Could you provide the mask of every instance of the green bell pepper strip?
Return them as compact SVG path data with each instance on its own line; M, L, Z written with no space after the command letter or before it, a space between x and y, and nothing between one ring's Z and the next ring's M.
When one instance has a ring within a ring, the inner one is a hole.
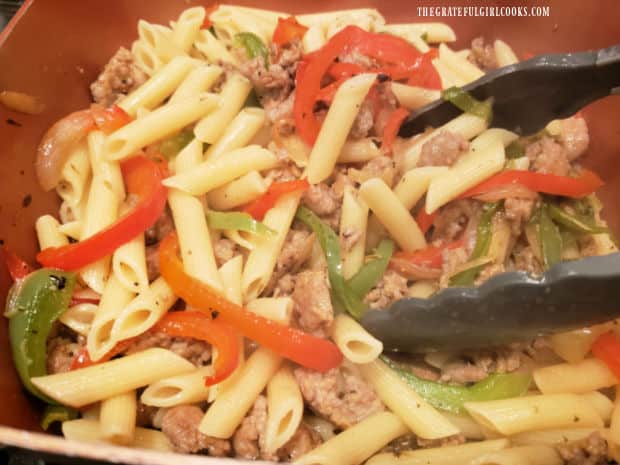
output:
M394 250L394 242L388 239L384 239L379 244L374 254L377 258L368 262L360 268L358 272L346 282L360 299L363 299L366 295L378 282L384 274L388 266Z
M544 265L547 269L561 261L562 247L562 238L559 230L552 220L547 204L542 204L539 210L538 234Z
M62 422L75 419L78 417L79 411L75 409L63 406L55 405L46 405L40 424L43 430L47 431L51 424L57 422Z
M464 407L465 402L488 401L518 397L526 393L531 383L531 376L523 373L499 374L491 374L484 379L470 386L450 385L424 379L415 375L405 368L398 365L385 356L381 356L382 360L402 378L412 389L431 405L439 409L457 414L467 413Z
M242 32L234 35L234 43L236 46L244 48L249 58L263 57L265 66L266 67L268 66L269 56L269 52L266 46L263 42L257 35L250 32Z
M488 252L492 238L492 221L502 202L494 202L492 203L486 203L483 207L483 211L478 224L477 231L476 242L470 258L471 261L482 257ZM450 286L469 286L473 285L475 280L479 273L487 264L465 270L453 276L450 280Z
M468 93L458 87L454 86L442 91L442 98L447 101L448 101L461 110L467 113L469 113L482 118L486 121L491 121L492 117L492 107L490 101L486 101L482 102L477 100Z
M22 383L29 392L50 404L58 403L44 395L32 384L31 377L47 375L47 339L52 326L63 312L68 308L76 281L75 273L46 268L42 268L31 273L13 287L7 301L6 315L9 319L9 335L14 363Z
M296 213L296 218L304 223L313 230L318 239L326 258L329 279L332 290L332 297L336 300L335 305L338 308L343 308L357 319L361 318L366 309L366 307L362 300L345 280L342 271L342 263L339 239L335 232L327 225L320 220L314 213L304 206L300 206Z
M206 214L207 221L210 227L214 229L227 230L238 230L258 235L275 234L275 231L266 226L265 224L252 218L249 214L241 212L226 212L208 211Z
M525 150L523 145L519 141L515 140L507 146L505 150L505 154L506 158L511 160L513 159L522 158L525 154Z
M595 225L594 221L590 221L587 217L577 214L569 214L567 211L556 205L549 203L547 206L549 216L558 224L570 231L577 233L588 234L596 234L607 233L609 232L608 228Z
M159 152L168 160L172 159L195 138L192 130L184 130L166 139L162 142L159 147Z

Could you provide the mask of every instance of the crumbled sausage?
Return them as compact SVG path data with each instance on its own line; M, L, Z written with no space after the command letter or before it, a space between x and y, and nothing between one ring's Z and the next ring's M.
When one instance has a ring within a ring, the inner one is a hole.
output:
M440 210L433 223L434 228L432 236L433 242L438 241L444 244L456 240L471 222L477 224L481 210L481 205L479 201L467 199L462 200L457 200L449 203Z
M452 166L464 152L468 150L469 146L468 141L459 134L444 130L441 130L438 135L425 142L422 146L417 166L421 167L426 166Z
M148 246L156 244L164 238L171 232L174 231L174 223L171 211L167 206L164 211L153 226L152 226L145 231L145 244Z
M107 107L112 105L138 87L147 80L148 76L136 65L134 57L130 51L121 47L104 67L96 81L91 84L91 93L94 101Z
M361 184L367 180L375 178L381 178L389 187L393 187L396 179L397 171L395 162L391 157L381 156L373 159L368 162L359 170L351 167L348 171L348 176L351 181Z
M607 459L607 443L597 431L586 438L581 440L570 442L566 444L561 444L557 446L558 452L567 465L603 465L609 463Z
M294 303L294 316L300 328L314 334L326 335L329 328L333 322L334 312L331 301L329 286L326 271L322 270L308 270L300 272L296 277L295 287L292 296Z
M533 275L537 275L541 274L543 270L543 266L530 246L517 245L513 250L514 263L514 267L518 270L526 271Z
M233 445L236 457L253 460L261 458L270 460L274 458L270 453L268 457L264 452L265 446L265 433L267 418L267 402L266 397L261 395L256 400L252 408L243 420L241 424L235 432L233 438Z
M62 373L70 371L72 363L76 355L85 346L85 342L82 338L77 342L71 339L61 336L49 338L47 346L47 371L49 374Z
M358 139L363 138L369 135L374 126L373 104L369 99L365 99L360 106L357 114L350 131L349 136L354 139Z
M308 190L305 191L302 197L302 203L319 216L326 216L334 213L339 206L338 198L329 186L324 183L321 183L310 186Z
M198 366L205 366L211 361L211 346L206 342L189 338L179 337L172 337L162 332L158 332L148 331L137 338L135 342L125 351L127 355L143 351L149 348L156 347L167 349L188 360Z
M214 242L213 246L213 250L217 265L221 266L228 261L234 257L238 250L237 244L233 241L229 239L225 238L221 238Z
M281 279L287 276L287 274L296 272L309 258L311 254L315 236L311 233L305 230L291 229L287 234L286 238L279 255L273 272L269 282L264 291L263 295L275 294L275 290L279 288L278 295L291 295L285 291L289 289L292 293L292 286L290 281L280 283Z
M436 448L461 445L465 443L466 441L465 437L461 434L458 434L446 437L437 439L424 439L420 437L415 438L417 443L420 448Z
M494 46L490 44L485 44L484 37L478 37L472 40L470 53L468 57L468 60L477 66L484 70L490 70L498 67Z
M217 457L225 457L229 455L231 450L230 442L227 440L215 438L202 434L198 429L200 423L204 414L198 406L182 405L168 409L162 419L162 431L168 438L177 452L184 453L195 453L206 450L209 455Z
M566 176L570 170L570 165L566 151L562 145L549 136L544 136L539 139L532 142L527 145L525 151L531 163L531 169L536 172Z
M446 382L465 383L476 382L486 378L489 374L496 373L507 373L517 370L521 365L521 351L506 347L491 349L482 349L474 351L468 351L463 353L459 360L448 363L442 367L441 377L440 380Z
M393 270L387 270L375 288L372 289L366 296L364 300L371 308L385 308L395 301L404 298L407 294L408 290L407 283L407 279Z
M531 199L507 198L504 203L506 218L511 220L513 233L518 236L522 230L524 225L528 222L531 217L535 203L535 200Z
M371 415L384 409L383 405L374 390L357 373L344 367L335 368L323 373L301 367L294 369L294 374L304 398L309 406L320 415L342 428L347 428L357 423Z
M277 454L280 461L291 462L304 455L319 446L322 442L321 438L318 433L317 433L303 423L301 423L297 430L288 442L277 451Z

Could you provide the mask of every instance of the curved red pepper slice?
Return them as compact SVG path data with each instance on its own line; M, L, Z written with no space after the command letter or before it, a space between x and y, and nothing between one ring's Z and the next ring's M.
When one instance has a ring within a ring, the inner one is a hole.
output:
M342 363L342 354L336 345L329 340L316 337L299 330L269 320L245 309L225 299L209 286L185 273L182 263L178 256L179 243L175 233L171 233L159 245L159 257L161 274L173 291L189 305L194 308L209 312L218 311L218 319L236 329L239 333L282 356L308 368L323 372L338 366Z
M392 147L402 123L409 114L408 110L402 107L400 107L393 111L389 117L384 129L382 144L383 151L387 154L392 154Z
M613 333L609 332L599 336L592 345L591 350L594 356L605 363L618 379L620 379L620 341Z
M432 214L428 214L425 209L426 208L421 208L416 215L415 220L419 227L421 231L425 234L430 228L433 224L436 217L438 213L438 211L433 212Z
M580 174L576 177L560 176L552 174L547 174L521 170L505 170L495 175L470 189L461 195L459 198L468 198L487 193L501 186L512 184L519 184L535 192L543 193L574 198L581 198L593 193L604 184L600 177L595 173L589 170L582 170Z
M272 183L265 194L255 200L243 208L243 212L250 214L256 220L261 221L264 217L267 211L273 207L281 196L293 192L306 190L311 186L306 179L297 180L277 183Z
M48 248L40 252L37 256L37 260L42 266L66 270L76 270L96 261L114 252L117 248L126 243L153 225L164 211L167 195L166 188L161 184L165 175L160 165L144 156L137 156L127 160L121 165L127 188L128 194L134 194L138 199L137 204L132 211L107 228L82 241L64 246Z
M239 344L239 335L232 327L199 311L190 311L168 312L152 329L163 332L173 337L187 337L208 342L217 349L217 357L214 363L214 374L205 378L206 387L217 384L230 376L238 366L240 353Z

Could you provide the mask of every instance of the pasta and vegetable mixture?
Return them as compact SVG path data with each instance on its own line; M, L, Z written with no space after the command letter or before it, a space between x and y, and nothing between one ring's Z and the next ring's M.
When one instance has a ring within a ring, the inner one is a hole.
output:
M578 163L590 140L583 116L550 122L542 132L527 138L490 125L493 103L477 101L458 89L493 69L518 61L506 42L474 40L470 49L452 50L455 34L445 23L388 24L376 10L362 9L293 16L264 10L222 5L187 9L168 26L141 21L131 50L120 47L91 87L94 105L57 121L40 142L35 168L43 189L55 189L62 200L58 216L44 215L36 221L41 269L34 270L4 248L15 283L7 302L13 356L24 387L47 404L43 426L60 421L64 437L167 451L324 465L391 464L595 464L617 459L620 442L620 404L614 391L620 375L620 348L613 322L502 347L411 355L383 353L383 345L357 321L369 309L382 309L404 297L426 298L448 286L474 286L503 271L524 270L537 276L559 261L616 251L594 193L603 182ZM464 113L446 124L405 140L397 132L409 112L441 97L455 103Z

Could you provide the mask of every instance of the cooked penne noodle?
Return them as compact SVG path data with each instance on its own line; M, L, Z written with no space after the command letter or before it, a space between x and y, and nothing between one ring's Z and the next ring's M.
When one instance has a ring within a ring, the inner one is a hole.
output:
M246 307L249 310L261 316L266 318L288 326L290 324L293 310L294 303L291 297L267 297L263 298L258 298L247 302Z
M301 197L301 193L291 193L280 198L274 207L267 212L263 220L264 225L277 232L273 235L255 236L255 246L248 255L243 272L242 285L245 302L254 300L266 287L272 275L276 262L285 240Z
M100 407L99 422L100 431L103 439L120 444L130 444L134 438L136 427L137 404L135 391L133 390L102 400Z
M406 251L413 251L425 247L426 243L424 236L419 227L410 213L403 205L390 188L379 178L373 178L364 182L360 187L360 195L362 199L373 212L379 221L387 230L401 248Z
M484 150L476 152L469 152L462 156L467 158L461 161L457 166L434 178L431 182L427 192L425 208L427 213L432 213L470 188L481 182L499 171L503 168L505 161L505 154L503 145L498 141L487 146Z
M81 236L82 238L83 221L79 220L73 220L75 221L68 222L59 226L58 228L58 232L67 237L76 240L80 240Z
M429 297L439 290L439 286L436 282L430 281L420 280L411 285L408 290L408 297L427 298Z
M507 448L499 451L488 453L469 462L472 465L561 465L565 463L555 448L547 445L531 445L529 446L524 446Z
M220 211L230 210L248 203L256 199L267 191L268 184L258 171L254 170L223 186L210 191L207 195L209 205L214 209Z
M275 374L269 382L267 386L267 417L265 429L265 449L267 453L274 453L291 439L297 430L301 422L304 409L304 404L300 389L290 367L284 364Z
M432 59L432 63L438 74L439 74L442 85L442 89L445 89L456 86L457 87L463 87L466 83L464 79L453 71L445 62L438 58Z
M206 161L197 166L189 172L178 174L164 180L163 184L169 187L178 189L193 195L201 195L226 184L252 171L259 171L273 168L277 163L277 159L273 153L258 146L247 146L228 153L214 161Z
M235 73L226 80L219 95L219 103L216 109L211 113L200 120L195 126L194 131L196 138L203 142L211 144L216 143L242 108L252 88L248 79L237 73Z
M135 294L125 286L112 274L106 284L104 289L87 337L87 349L91 360L98 361L113 348L117 341L112 335L112 329L117 317L120 313L134 298Z
M197 50L204 55L209 62L215 64L223 63L238 64L237 58L229 52L225 45L217 39L209 29L201 29L197 35L194 44Z
M424 36L427 43L452 42L456 40L456 35L453 30L448 24L435 22L425 22L421 23L392 24L384 26L383 30L390 32L395 31L407 31L413 34L416 34L421 37Z
M243 302L241 283L241 281L243 262L243 257L240 255L236 255L221 266L218 271L219 271L220 278L223 284L224 295L231 301L240 306Z
M394 193L399 200L407 210L411 210L425 194L432 180L448 171L448 167L431 166L426 167L415 168L406 172L394 188Z
M584 393L612 386L618 384L618 380L605 363L598 359L594 358L590 358L574 364L565 363L538 368L533 373L534 380L538 388L543 394L562 393Z
M201 433L218 438L230 438L259 395L279 368L282 360L279 356L264 348L259 348L248 359L242 369L235 383L230 385L218 395L215 401L209 407L199 427Z
M62 373L32 378L33 384L42 392L62 404L77 408L133 390L150 384L158 380L180 374L187 373L196 369L193 364L170 351L159 348L152 348L106 362L80 369Z
M515 434L530 430L555 429L573 427L603 427L603 421L598 413L587 400L585 400L574 394L548 394L501 400L482 402L465 402L465 407L472 417L483 426L505 435Z
M330 176L332 172L362 103L376 79L376 74L360 74L348 80L338 88L311 152L307 169L308 181L313 184L320 182Z
M304 53L310 53L316 51L324 45L326 41L325 33L320 24L311 25L304 35L302 41Z
M518 446L523 445L556 445L563 444L574 441L578 441L586 438L599 430L595 428L573 428L571 429L534 431L528 431L510 436L510 442L514 445Z
M43 215L36 220L35 227L40 250L41 250L51 247L60 247L69 243L68 238L64 234L59 231L60 224L52 215Z
M608 434L608 440L612 443L619 447L620 443L620 390L618 386L616 386L615 393L614 407L613 407Z
M554 352L561 358L570 363L577 363L583 361L588 354L593 343L599 335L612 329L613 324L602 324L591 327L575 330L567 332L554 334L549 336L549 343Z
M391 84L391 88L401 106L405 107L409 110L414 110L422 107L432 102L441 98L441 93L437 90L402 84L395 82Z
M265 111L261 108L249 107L241 110L234 118L227 127L217 142L210 146L205 155L206 160L212 161L236 149L241 148L249 144L265 123Z
M347 244L348 238L352 236L356 237L355 242L347 247L343 247L342 270L345 279L349 279L362 267L365 256L366 233L368 217L368 208L366 204L358 198L354 188L350 186L346 186L344 191L340 224L340 236L341 244Z
M469 443L462 445L404 451L397 455L390 453L380 453L371 458L365 465L467 465L473 460L484 454L502 450L508 448L510 444L509 439L496 439Z
M391 441L408 432L407 426L395 415L389 412L380 412L372 415L340 433L294 461L295 465L330 465L334 464L345 465L359 465Z
M206 12L203 7L194 7L186 9L182 12L172 30L172 39L177 46L185 53L189 52L195 39L205 20Z
M209 389L205 384L204 378L213 374L213 367L198 368L195 371L158 380L148 386L143 392L140 397L141 402L147 405L161 408L192 404L204 401L209 398Z
M611 419L614 405L610 398L598 391L594 391L582 394L581 393L580 397L587 402L594 408L601 418L605 424L609 423Z
M91 174L91 166L90 166L88 145L84 142L78 144L64 166L61 172L61 178L56 188L58 195L65 201L73 205L78 205L87 193L87 189Z
M135 238L119 247L114 253L112 257L112 271L120 282L129 289L135 292L142 292L147 289L149 284L148 279L147 272L145 251L144 234L139 234Z
M135 59L136 65L149 76L152 76L165 64L157 55L154 49L144 41L138 40L132 44L131 51Z
M62 433L66 439L84 442L100 442L105 440L102 434L99 422L87 419L73 420L62 422ZM136 427L132 442L126 445L134 448L149 449L165 452L172 452L172 446L164 433L156 430Z
M383 350L383 346L382 342L371 335L356 321L350 317L344 314L340 314L335 317L331 330L331 336L343 354L346 359L353 363L362 364L369 363L377 359Z
M502 67L512 65L518 63L519 61L516 55L512 49L508 44L501 40L498 39L494 41L494 50L497 63L499 67Z
M484 72L475 65L466 59L462 58L453 51L445 44L443 43L439 45L439 60L452 70L451 71L461 78L465 83L469 83L478 79L484 75Z
M111 338L119 341L140 335L152 327L172 306L177 300L176 296L163 278L161 277L152 282L147 290L141 293L130 302L118 315L111 330Z
M78 303L70 307L59 317L59 321L77 333L83 336L87 336L89 334L98 306L93 303Z
M184 268L187 273L218 290L222 289L222 283L218 272L203 204L199 199L184 192L174 189L169 189L168 199L178 237ZM202 156L202 144L194 138L178 155L174 164L177 174L190 173L198 166Z
M143 117L135 120L119 129L108 136L104 149L110 160L121 160L130 156L143 147L160 140L164 139L203 117L217 106L218 97L212 94L205 93L198 96L185 99L181 101L165 105Z
M144 20L139 20L138 25L138 32L140 40L150 47L161 60L166 63L176 57L185 55L184 50L173 41L173 33L171 29L165 26L156 24L152 24Z
M369 161L380 156L382 153L380 149L380 145L376 139L370 138L360 138L362 139L350 140L345 142L338 156L337 163L359 163Z
M168 103L177 103L192 97L196 98L197 97L211 89L211 88L223 73L223 69L216 65L204 65L194 68L181 83L169 99Z
M150 79L118 103L118 105L130 115L135 116L138 109L143 108L151 110L159 105L174 92L174 91L196 65L196 61L188 57L179 56L174 58L155 72Z

